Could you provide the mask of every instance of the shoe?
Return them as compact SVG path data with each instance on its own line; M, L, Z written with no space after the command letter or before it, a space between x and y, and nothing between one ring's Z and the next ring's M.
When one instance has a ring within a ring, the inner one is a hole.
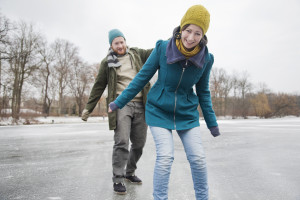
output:
M126 188L124 184L125 183L114 183L113 185L114 191L115 193L123 195L127 193Z
M142 184L142 180L137 177L138 176L133 175L131 176L125 176L125 179L130 182L136 184Z

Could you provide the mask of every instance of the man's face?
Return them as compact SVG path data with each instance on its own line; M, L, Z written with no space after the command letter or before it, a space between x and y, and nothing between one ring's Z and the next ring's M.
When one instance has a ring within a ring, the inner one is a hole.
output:
M115 53L117 53L119 55L124 55L126 52L126 42L124 38L122 37L116 37L112 42L111 47Z

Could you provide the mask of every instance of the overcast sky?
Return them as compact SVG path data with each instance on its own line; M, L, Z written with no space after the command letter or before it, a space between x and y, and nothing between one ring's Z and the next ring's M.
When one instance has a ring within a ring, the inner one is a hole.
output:
M237 73L241 74L246 70L250 76L250 81L255 84L264 83L274 92L284 92L300 94L300 0L205 0L201 1L189 0L107 0L0 0L0 13L13 21L23 20L34 24L40 32L44 34L50 44L57 38L68 40L80 48L80 56L88 63L99 63L106 55L109 47L108 40L108 30L115 28L120 29L125 35L128 45L132 47L153 48L158 39L167 39L171 36L173 28L179 25L182 17L188 8L195 4L202 4L208 9L211 15L210 26L207 33L209 50L215 57L214 67L223 68L230 74Z

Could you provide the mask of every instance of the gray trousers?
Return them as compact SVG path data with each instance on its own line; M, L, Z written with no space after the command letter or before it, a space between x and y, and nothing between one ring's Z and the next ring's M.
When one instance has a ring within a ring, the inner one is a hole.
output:
M117 127L114 131L114 142L112 159L113 175L113 182L118 183L123 182L124 176L134 175L135 171L137 167L137 163L140 158L142 154L143 148L145 144L147 135L147 126L145 120L145 110L143 104L140 102L129 102L126 106L121 109L117 109ZM131 142L130 152L129 149L129 138Z

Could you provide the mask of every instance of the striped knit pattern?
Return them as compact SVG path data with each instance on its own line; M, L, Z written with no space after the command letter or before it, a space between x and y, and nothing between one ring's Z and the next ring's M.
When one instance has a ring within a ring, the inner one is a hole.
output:
M121 65L116 54L110 46L108 53L107 58L108 67L120 67ZM128 52L128 47L126 50L126 55Z

